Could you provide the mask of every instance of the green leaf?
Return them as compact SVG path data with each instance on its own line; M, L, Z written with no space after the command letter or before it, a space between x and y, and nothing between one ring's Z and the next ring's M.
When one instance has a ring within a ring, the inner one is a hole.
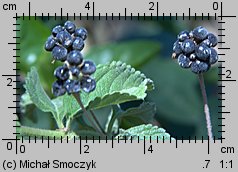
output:
M25 20L21 19L17 22L21 25L19 25L20 32L18 32L20 39L21 45L20 45L22 50L24 50L25 51L20 51L21 61L20 65L21 69L28 69L29 72L30 66L35 65L33 66L38 66L40 61L45 59L39 57L46 56L46 52L44 50L43 52L44 46L44 44L47 38L50 34L50 29L44 25L44 23L40 20L34 20L34 18L33 17L30 23L28 20ZM46 58L45 60L50 60Z
M17 26L17 27L20 31L21 32L17 32L17 36L21 37L20 38L19 42L21 42L21 44L16 46L21 49L21 51L17 51L17 55L21 56L20 57L20 63L17 64L17 68L21 68L20 73L22 76L26 76L26 75L30 70L32 66L36 67L37 68L39 77L41 81L41 84L47 93L51 93L51 84L54 82L55 78L53 74L54 70L54 69L61 63L57 62L53 64L50 63L52 58L52 56L50 52L46 52L44 49L44 45L47 38L51 33L51 29L47 27L45 23L38 19L36 21L33 16L32 18L31 16L31 20L23 20L22 18L16 21L21 25ZM48 75L51 74L53 75Z
M30 98L30 96L26 91L21 97L20 105L22 109L23 108L24 108L29 105L33 103Z
M191 125L196 124L200 118L201 115L203 115L202 106L202 100L200 96L200 89L198 83L198 79L196 75L192 73L189 69L183 69L174 61L172 59L154 58L143 67L142 70L145 73L153 80L157 88L148 94L147 101L154 102L157 108L157 118L159 122L163 122L160 120L165 120L167 125L167 129L173 130L173 125L169 128L168 125L173 123Z
M56 101L58 100L51 101L47 94L45 92L41 85L38 74L35 67L34 69L34 66L28 74L25 81L26 81L25 88L26 88L26 92L28 93L31 100L38 108L44 112L51 112L53 115L56 121L57 121L58 127L63 127L62 122L63 117L62 111L59 111L58 107L60 102Z
M124 128L129 128L134 126L153 122L155 113L156 113L156 107L154 103L143 102L139 107L130 108L123 112L121 114L119 118L120 118L120 126Z
M158 140L166 140L170 139L170 134L166 133L166 130L162 128L158 128L157 126L152 126L151 124L147 124L147 125L144 124L139 126L133 127L131 128L126 130L122 129L120 129L119 133L120 134L116 136L116 139L125 139L125 136L127 139L131 139L132 136L132 139L138 139L138 136L140 140L143 140L145 137L145 140L149 140L151 136L152 141L153 140L157 140L157 136L158 138ZM171 139L173 139L172 137Z
M121 62L113 62L109 64L99 65L97 66L97 70L94 75L97 85L95 91L88 93L81 92L81 99L85 107L89 109L96 109L104 107L109 105L113 105L129 101L141 99L143 100L146 96L146 90L153 90L153 81L145 77L145 75L126 64ZM60 108L65 108L65 112L67 112L69 116L73 116L81 109L77 103L77 102L73 96L65 95L63 97L63 102L64 106Z
M137 125L146 124L144 123L149 123L153 122L155 113L156 113L156 108L155 104L146 102L144 102L138 107L136 107L130 108L125 111L123 111L121 110L116 113L113 113L113 115L108 125L108 130L110 133L112 126L113 128L114 123L116 120L117 118L120 122L120 124L119 124L121 128L125 128L127 129L133 127Z
M147 61L160 51L160 45L158 42L154 41L141 40L138 40L134 41L130 41L119 43L112 43L101 46L97 46L90 48L90 51L86 54L85 58L91 59L97 64L103 64L114 61L121 61L125 63L129 64L134 67L138 67L145 63Z

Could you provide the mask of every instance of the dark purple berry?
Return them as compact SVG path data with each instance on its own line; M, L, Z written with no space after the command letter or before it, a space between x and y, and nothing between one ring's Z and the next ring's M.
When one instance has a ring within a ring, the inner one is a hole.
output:
M187 31L183 31L179 33L177 37L179 41L183 41L187 39L189 39L189 32Z
M85 75L89 75L93 74L96 70L96 65L91 61L87 60L85 61L84 62L84 63L81 69L82 74Z
M209 63L211 64L215 64L218 60L218 55L216 50L212 48L210 48L210 54Z
M70 75L69 74L69 69L65 66L60 66L56 68L54 72L54 75L57 79L62 80L67 80L68 79Z
M81 88L84 92L88 93L94 91L96 87L96 83L95 80L90 77L86 76L84 76L83 78L82 76L81 83Z
M207 37L208 38L203 41L207 46L211 47L215 47L217 45L218 41L217 37L213 34L211 33L209 33Z
M54 82L52 86L52 93L56 96L60 96L65 94L66 93L66 89L64 87L64 83L65 82L61 81L58 80Z
M202 61L207 61L210 55L210 48L206 45L202 43L202 44L196 46L195 51L195 52L197 59L201 60Z
M174 43L173 47L173 51L175 55L175 58L177 58L179 54L181 54L182 53L181 42L178 41L178 40Z
M63 62L64 61L67 59L67 49L63 47L59 46L55 46L52 51L52 55L55 60L59 60Z
M195 40L200 41L202 41L207 38L208 34L208 33L207 29L203 28L205 27L199 26L198 27L194 29L192 33L194 39L195 37Z
M190 57L185 56L187 55L180 54L178 57L178 61L179 65L183 68L189 68L191 64L191 62L189 58Z
M80 82L77 80L67 80L65 83L65 88L68 94L75 93L81 92L80 91Z
M194 42L190 39L186 39L185 41L184 39L184 43L183 41L181 48L182 46L182 51L186 54L192 53L194 51L195 47L195 46Z
M196 73L197 74L203 73L208 71L210 67L210 65L205 62L204 62L197 60L193 62L192 61L191 68L192 72Z
M53 36L49 36L51 37L48 37L47 41L45 43L45 50L48 51L52 51L52 50L56 44L56 41Z
M73 39L71 35L66 31L63 31L59 32L56 36L57 41L62 44L65 48L67 48L72 45L73 41Z
M84 40L86 40L87 36L87 34L88 34L86 29L82 27L81 27L77 29L76 29L74 34L76 37L80 37Z
M68 22L65 22L64 27L68 32L72 34L73 33L75 32L76 27L74 23L70 21L66 21Z
M80 69L78 67L74 66L70 68L70 71L73 76L78 77L80 73Z
M52 35L55 36L60 32L64 30L62 26L58 25L59 26L55 26L52 30Z
M80 51L76 50L72 50L74 51L69 52L67 58L67 60L70 65L77 66L82 63L83 59L83 57Z
M84 40L80 37L76 37L73 43L72 47L74 50L78 50L81 51L84 47Z

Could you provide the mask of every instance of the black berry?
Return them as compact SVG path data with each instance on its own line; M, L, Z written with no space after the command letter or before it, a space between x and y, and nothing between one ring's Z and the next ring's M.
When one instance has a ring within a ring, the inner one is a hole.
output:
M191 64L191 62L189 58L189 57L186 56L182 54L181 53L178 57L178 61L179 65L183 68L189 68Z
M73 39L71 35L66 31L63 31L59 32L56 36L57 41L62 44L65 48L67 48L72 45L73 41Z
M187 39L183 41L185 42L182 43L182 51L186 54L192 53L194 51L195 47L195 44L194 43L191 39Z
M175 58L177 58L180 53L182 53L181 41L180 43L178 40L174 43L173 48L173 53L175 54Z
M68 32L72 34L73 33L75 32L76 27L74 23L70 21L66 21L68 22L65 22L64 27Z
M84 40L86 40L87 36L87 34L88 34L86 29L81 27L81 28L76 29L74 34L76 37L80 37Z
M216 50L212 48L210 48L210 54L209 63L211 64L215 64L218 60L218 55Z
M52 51L52 50L56 44L56 41L53 36L49 36L51 37L48 37L47 41L45 43L45 50L48 51Z
M203 41L207 46L211 47L215 47L217 45L218 41L217 37L213 34L211 33L209 33L207 37L208 38Z
M195 55L196 53L197 59L198 59L202 61L207 61L210 55L210 48L206 45L202 43L203 44L201 44L197 46L196 45L195 51Z
M66 93L66 89L64 87L64 82L59 80L58 80L54 82L52 86L52 93L56 96L60 96L65 94Z
M67 49L63 47L59 46L55 46L52 51L52 55L55 60L65 61L67 58Z
M78 77L80 73L80 69L78 67L74 66L70 68L70 71L73 76Z
M210 67L210 65L205 62L201 62L203 61L195 60L197 61L192 62L191 67L191 71L197 74L203 73L208 71Z
M207 29L201 26L200 26L196 28L195 28L192 33L193 37L198 41L202 41L207 38L208 34L208 33Z
M86 75L90 75L94 73L96 71L96 67L94 63L91 61L88 60L84 61L84 63L81 69L82 74Z
M59 25L57 26L55 26L52 30L52 35L55 36L60 32L63 31L63 27Z
M84 47L84 40L81 38L80 37L76 37L73 43L72 47L74 50L78 50L81 51Z
M177 38L178 38L179 41L183 41L187 39L189 39L189 32L187 31L183 31L179 33Z
M69 75L70 77L69 73L69 69L65 66L60 66L56 68L54 72L54 76L59 80L64 80L62 81L69 79Z
M90 77L89 77L85 76L87 77L82 77L81 82L81 89L86 92L88 93L94 91L96 87L96 83L95 80Z
M72 50L74 51L69 52L67 58L67 60L70 65L77 66L82 63L83 59L83 57L80 51L76 50Z
M65 83L65 88L68 94L75 93L81 92L80 91L80 82L77 80L67 80Z

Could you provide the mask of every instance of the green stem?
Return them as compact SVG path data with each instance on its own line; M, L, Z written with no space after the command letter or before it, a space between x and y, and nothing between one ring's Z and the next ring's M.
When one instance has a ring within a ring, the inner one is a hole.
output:
M70 130L70 127L73 119L71 117L67 119L66 124L65 130L68 131Z
M107 133L110 134L111 134L113 125L118 116L117 114L121 112L122 111L120 107L118 106L120 105L115 105L117 106L112 106L112 111L113 109L112 115L110 121L108 125Z
M104 135L107 133L105 133L103 128L101 126L97 118L96 117L96 116L92 110L90 110L90 112L95 122L100 129L100 130Z
M49 137L51 139L55 138L56 139L61 139L62 136L63 138L67 135L65 131L55 130L50 130L35 128L25 126L21 126L19 129L19 133L20 132L22 136L32 136L48 138Z
M77 101L84 113L89 122L92 124L93 128L97 131L103 136L104 136L104 135L103 131L100 130L100 126L99 128L90 117L90 116L84 106L81 100L80 95L79 93L74 93L73 95L74 97Z
M59 120L56 120L57 125L59 129L64 129L65 127L63 123Z

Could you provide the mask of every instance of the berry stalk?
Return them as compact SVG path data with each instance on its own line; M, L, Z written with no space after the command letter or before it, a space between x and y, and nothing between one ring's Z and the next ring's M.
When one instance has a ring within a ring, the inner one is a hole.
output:
M96 117L96 116L92 110L90 110L90 112L94 120L98 127L99 129L100 127L100 131L105 135L107 134L105 133L103 128L101 126L97 118Z
M93 111L90 111L92 116L94 120L94 121L92 119L91 121L90 115L89 115L87 110L85 108L81 100L80 95L79 93L74 93L72 94L77 101L83 111L86 116L86 117L91 124L92 124L93 128L97 130L100 134L104 136L105 134L105 133L100 125L98 121L92 112ZM95 124L94 122L95 121Z
M202 74L198 74L199 82L200 86L203 99L204 105L204 111L206 119L207 127L208 134L209 140L213 140L212 127L210 115L208 103L206 91L205 87L203 74L201 73Z

